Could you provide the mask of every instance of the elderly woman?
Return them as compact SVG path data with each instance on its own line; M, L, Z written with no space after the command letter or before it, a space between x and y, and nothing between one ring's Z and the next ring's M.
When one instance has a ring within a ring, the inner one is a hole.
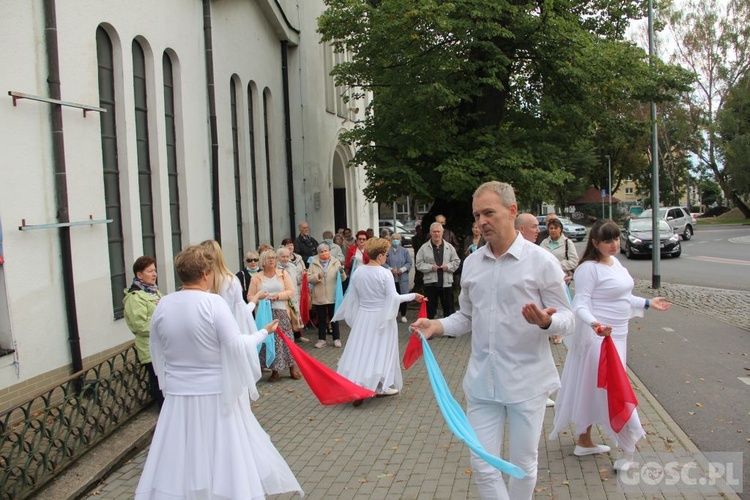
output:
M342 249L343 240L342 236L338 234L334 235L331 231L325 231L323 234L324 241L323 242L329 245L331 257L335 258L337 260L343 265L345 262L345 256Z
M425 298L419 294L400 294L396 292L393 275L382 266L386 260L390 244L386 239L374 238L367 242L366 248L368 263L357 270L353 277L347 294L334 316L333 321L344 319L352 327L347 344L339 362L337 372L357 384L385 396L390 396L400 393L403 383L399 362L398 333L396 314L400 303L415 300L422 302ZM358 407L363 401L358 401L353 404Z
M409 292L409 273L413 266L411 257L409 253L401 244L401 234L395 233L391 239L391 248L389 249L384 267L392 273L395 283L396 292L400 294ZM407 322L406 314L407 306L407 302L403 302L398 306L402 324Z
M300 295L302 280L302 274L297 266L291 261L292 253L294 253L285 246L281 246L277 251L278 268L288 273L292 279L294 285L295 293L294 297L290 301L290 308L295 315L296 313L296 318L300 318L300 311L299 307L300 301ZM292 320L292 327L294 332L295 342L307 342L310 340L301 336L305 325L297 324Z
M548 237L541 241L540 246L549 251L558 259L565 274L565 283L569 283L578 264L579 258L574 244L564 235L562 222L556 218L551 218L547 224ZM553 344L562 344L562 336L557 335L552 337Z
M267 250L260 254L261 271L252 278L248 294L250 296L254 295L260 291L268 292L268 298L271 302L273 318L278 321L280 330L292 341L294 337L288 309L290 299L294 298L294 284L289 274L277 268L277 256L275 250ZM291 378L299 380L301 375L285 343L281 341L276 341L275 359L269 368L273 371L268 382L274 382L280 380L279 371L289 368ZM261 348L260 356L261 364L265 364L265 353L266 345Z
M214 282L214 266L206 247L199 245L186 248L175 257L175 269L183 285L182 289L161 299L153 315L151 327L151 355L165 399L135 496L139 500L158 498L264 498L271 495L302 490L292 472L252 413L248 393L257 395L248 358L257 355L255 345L277 327L275 320L253 335L242 335L225 300L208 292Z
M578 264L579 258L574 244L564 235L562 222L556 218L552 218L548 223L547 228L549 236L540 243L541 247L551 252L560 262L562 269L566 276L566 283L571 278Z
M242 287L242 295L246 302L247 293L251 277L259 270L259 253L252 251L250 251L245 254L243 269L236 273L236 275L239 280Z
M361 230L356 233L356 244L349 247L345 261L345 268L347 273L351 276L356 268L362 265L368 263L369 259L365 250L365 244L368 239L366 231Z
M282 240L281 245L289 249L291 257L290 258L291 263L295 265L298 271L298 275L301 276L306 270L306 264L300 254L294 252L294 240L291 238L286 238Z
M147 371L151 396L161 408L164 399L158 385L158 381L152 365L149 348L150 326L153 313L162 295L156 286L157 274L154 258L147 256L140 256L133 265L134 276L131 287L126 291L123 300L125 321L128 327L135 336L135 344L138 361Z
M317 248L317 254L313 259L307 271L309 283L313 284L312 303L315 306L318 320L318 340L314 347L321 348L326 346L326 334L329 327L332 335L334 347L341 348L339 325L335 322L330 324L334 314L335 294L337 279L337 275L341 275L342 281L346 279L346 274L342 264L338 260L331 257L330 250L326 243L321 243Z

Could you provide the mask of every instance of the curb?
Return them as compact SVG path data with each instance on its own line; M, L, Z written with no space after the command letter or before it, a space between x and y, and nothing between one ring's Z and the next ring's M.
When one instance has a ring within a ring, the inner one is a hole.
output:
M158 411L154 405L139 413L120 428L107 437L68 468L45 488L32 497L38 500L74 500L80 498L121 464L150 443L158 416Z

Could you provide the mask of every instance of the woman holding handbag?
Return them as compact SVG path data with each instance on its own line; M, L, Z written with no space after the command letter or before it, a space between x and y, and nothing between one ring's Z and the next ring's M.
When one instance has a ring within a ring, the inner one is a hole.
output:
M262 270L252 277L248 293L250 298L260 291L268 292L268 299L271 303L273 319L279 321L279 328L290 340L294 340L289 311L289 299L294 298L294 285L288 273L277 268L277 256L275 251L271 249L260 253L260 266ZM268 382L278 381L280 377L279 371L289 368L291 378L298 380L302 378L294 360L284 342L278 341L276 345L275 359L269 368L273 371ZM262 365L264 364L266 347L264 344L259 355Z

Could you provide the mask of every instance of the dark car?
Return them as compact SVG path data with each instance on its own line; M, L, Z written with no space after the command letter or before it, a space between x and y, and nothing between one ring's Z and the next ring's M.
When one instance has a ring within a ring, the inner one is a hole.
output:
M620 234L621 251L629 259L639 255L651 255L652 251L652 220L643 218L627 219L624 229ZM659 238L660 252L662 256L680 257L681 253L681 247L679 235L674 233L665 220L659 220Z

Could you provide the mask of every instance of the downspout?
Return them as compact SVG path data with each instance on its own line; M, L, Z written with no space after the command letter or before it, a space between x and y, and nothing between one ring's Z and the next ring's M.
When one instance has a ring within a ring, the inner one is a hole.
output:
M68 334L73 370L73 374L83 370L75 295L75 286L73 273L72 252L70 233L70 226L58 228L61 252L63 285L65 299ZM62 105L55 104L50 106L50 113L52 148L57 217L59 223L70 223L63 128ZM49 98L61 101L61 84L60 79L55 0L44 0L45 44L47 63Z
M293 237L296 233L296 218L294 198L294 182L293 167L292 146L291 123L290 108L289 85L288 50L288 41L281 41L282 76L284 111L285 142L286 158L286 169L288 193L290 232L289 234Z
M221 226L220 209L219 186L219 152L216 108L212 38L211 17L210 0L203 0L203 22L205 53L206 77L210 132L211 152L211 178L212 200L214 232L214 239L221 244Z

